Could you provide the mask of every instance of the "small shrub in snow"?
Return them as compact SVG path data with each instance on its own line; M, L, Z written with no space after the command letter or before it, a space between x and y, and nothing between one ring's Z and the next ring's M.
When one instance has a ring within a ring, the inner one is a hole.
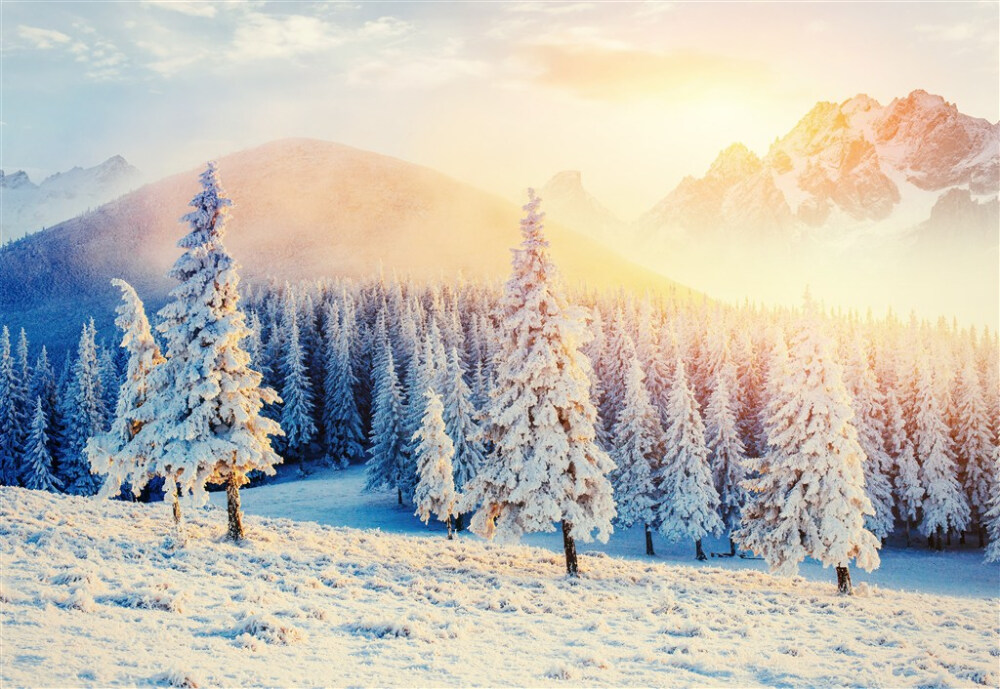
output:
M111 598L111 602L122 607L135 609L158 610L168 612L184 613L188 599L186 592L171 590L169 584L162 582L151 586L144 586L132 591Z
M239 617L233 632L235 639L246 647L255 648L254 638L269 644L282 645L288 645L304 641L307 637L302 631L287 623L283 622L268 614L259 612L244 612Z
M197 679L190 672L175 668L158 674L150 679L150 683L156 686L174 687L188 689L198 689L201 685Z

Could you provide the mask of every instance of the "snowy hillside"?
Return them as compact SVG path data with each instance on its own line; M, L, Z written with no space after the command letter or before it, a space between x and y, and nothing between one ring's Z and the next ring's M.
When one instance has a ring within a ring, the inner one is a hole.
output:
M646 564L593 555L581 557L582 577L566 579L560 557L543 549L486 545L474 540L407 536L250 517L248 543L236 547L224 540L225 514L218 510L189 512L187 548L168 548L168 507L73 498L5 487L0 490L0 550L5 564L0 595L4 635L0 680L5 685L101 686L322 685L619 686L626 685L997 686L997 602L861 588L850 600L837 596L833 585L772 578L767 574Z
M501 199L414 164L333 143L304 139L281 140L219 159L222 186L235 201L226 244L240 264L243 281L367 277L381 271L428 280L451 278L499 279L508 273L511 247L516 243L521 209ZM66 345L78 332L82 318L97 317L99 328L108 329L117 291L108 283L113 276L126 279L155 307L171 285L165 272L179 254L176 243L183 233L178 222L197 186L197 174L186 173L152 183L114 202L0 250L0 308L11 327L28 327L54 345ZM568 281L600 286L619 285L660 288L673 283L622 259L579 234L554 225L548 230L554 256Z
M6 174L0 170L0 193L4 196L0 208L0 240L9 241L28 233L51 226L111 200L137 187L140 180L140 173L121 156L116 155L96 166L89 168L75 167L68 171L54 174L35 185L23 171Z

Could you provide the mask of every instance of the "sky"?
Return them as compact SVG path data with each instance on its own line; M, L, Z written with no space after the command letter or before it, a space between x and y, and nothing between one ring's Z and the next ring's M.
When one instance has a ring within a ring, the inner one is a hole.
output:
M1000 116L999 3L927 2L916 3L422 2L317 3L313 2L19 2L1 2L0 168L26 170L35 178L76 165L89 166L120 153L151 179L196 167L207 159L283 137L318 137L420 163L511 199L563 169L581 170L585 187L625 220L637 218L687 175L701 176L721 149L738 140L760 154L820 101L841 101L863 92L884 103L920 88L943 96L965 113L995 122Z

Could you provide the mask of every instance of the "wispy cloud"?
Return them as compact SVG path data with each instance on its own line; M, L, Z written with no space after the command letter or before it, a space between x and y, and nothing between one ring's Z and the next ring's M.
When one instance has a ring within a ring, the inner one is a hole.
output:
M462 55L463 42L451 41L434 52L408 53L398 48L392 48L381 51L377 56L360 60L349 69L347 78L348 84L407 89L433 87L464 78L485 76L489 68L487 62Z
M64 44L69 43L72 39L66 34L55 30L23 25L19 25L17 31L18 36L23 39L36 49L48 50Z
M191 16L209 18L215 17L217 13L217 9L216 5L210 2L187 0L143 0L145 4Z
M956 22L948 24L925 24L914 27L916 32L934 41L954 43L966 43L972 41L988 43L995 43L999 39L995 24L991 25L986 22Z
M533 72L533 80L537 83L570 91L584 98L599 100L620 100L643 97L666 97L701 93L721 86L754 83L766 78L767 70L762 64L720 55L687 51L664 53L622 48L612 44L586 44L550 43L526 46L522 53Z

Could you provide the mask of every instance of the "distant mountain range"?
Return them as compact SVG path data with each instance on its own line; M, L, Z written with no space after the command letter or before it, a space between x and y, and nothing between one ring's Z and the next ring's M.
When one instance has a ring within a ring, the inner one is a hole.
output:
M369 277L381 270L422 280L501 279L510 272L510 249L519 242L519 221L523 213L518 206L418 165L329 142L297 139L278 141L221 158L218 162L222 186L235 202L225 244L241 264L244 280L295 280L343 277ZM0 248L0 320L14 327L26 326L39 339L62 347L75 341L83 318L91 316L109 333L118 292L108 284L111 277L122 277L134 285L151 310L161 304L172 283L165 273L181 251L175 245L187 230L178 222L198 188L198 169L154 182L83 215ZM626 285L659 289L673 284L666 278L622 259L595 242L555 223L547 223L552 254L567 281L595 286Z
M118 154L96 166L89 168L75 167L68 171L54 174L36 185L23 170L7 174L0 170L0 192L3 202L0 206L0 234L5 242L61 222L113 199L137 187L141 181L141 173Z
M583 187L579 172L559 172L542 190L550 216L685 284L728 299L794 300L808 281L820 293L844 295L855 305L924 304L941 313L996 325L1000 287L998 248L1000 237L1000 124L964 115L942 98L919 90L884 106L863 94L840 103L820 102L761 157L738 142L723 150L702 177L687 176L646 213L631 222L617 218Z
M869 238L915 240L942 238L956 241L955 225L961 225L963 241L996 244L1000 185L1000 124L964 115L941 97L918 90L885 106L863 94L840 103L819 102L787 135L775 140L763 158L736 142L721 152L703 177L688 177L634 223L619 220L582 187L579 172L559 172L544 188L551 215L603 241L610 238L646 247L708 241L795 244L802 241L829 243L846 246Z

